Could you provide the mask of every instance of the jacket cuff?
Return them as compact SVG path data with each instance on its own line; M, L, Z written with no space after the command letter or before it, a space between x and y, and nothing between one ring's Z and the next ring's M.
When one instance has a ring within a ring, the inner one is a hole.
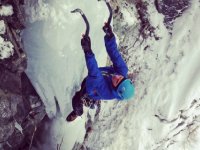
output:
M104 37L105 40L110 40L114 37L115 37L113 33L111 35L107 35L107 33Z
M109 36L105 35L104 38L105 43L112 41L114 39L115 39L114 33L112 37L107 37Z
M92 50L86 50L88 51L84 51L86 57L90 57L94 56L94 52L93 54Z

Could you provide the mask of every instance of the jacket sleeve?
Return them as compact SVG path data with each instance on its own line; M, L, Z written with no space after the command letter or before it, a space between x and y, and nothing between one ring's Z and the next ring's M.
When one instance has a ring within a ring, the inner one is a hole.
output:
M127 75L128 69L126 64L118 50L116 42L116 39L114 35L110 40L109 38L105 36L104 39L107 52L110 58L113 63L114 70L118 73L126 77Z
M88 71L88 75L86 79L86 90L89 96L91 96L91 97L96 99L100 99L100 98L97 92L97 89L100 84L100 83L104 83L104 80L100 70L98 67L97 60L96 62L95 56L92 52L90 53L88 53L85 55L86 63Z
M88 71L88 77L91 78L95 79L100 78L102 78L102 76L101 72L98 67L97 60L96 62L95 55L92 53L87 54L85 56L86 64Z

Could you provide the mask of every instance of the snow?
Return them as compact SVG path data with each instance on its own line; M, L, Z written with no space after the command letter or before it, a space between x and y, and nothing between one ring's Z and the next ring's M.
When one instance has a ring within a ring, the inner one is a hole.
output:
M124 21L129 25L127 26L131 26L135 24L136 21L137 23L137 18L134 17L134 14L131 13L131 9L130 11L129 8L124 9L126 10L121 10L121 11L123 15Z
M21 132L23 135L23 130L20 124L16 121L15 122L15 128Z
M200 36L198 30L198 25L200 22L199 12L200 14L199 4L198 0L193 0L190 8L179 18L175 22L171 36L163 23L163 16L157 12L152 2L148 7L148 11L151 23L155 28L155 34L159 36L160 40L156 41L153 37L145 40L141 45L131 48L129 52L130 58L128 61L129 70L130 74L139 69L139 73L136 76L135 82L136 88L136 95L132 101L118 102L114 101L102 102L102 108L98 118L94 120L93 131L84 143L86 146L96 150L102 149L107 150L132 150L159 150L163 149L172 150L180 150L184 149L191 150L198 150L200 141L200 132L199 128L200 124L200 80L199 76L200 72ZM108 16L108 12L104 3L91 0L75 0L72 2L62 0L58 1L51 1L39 0L38 3L31 2L26 5L30 7L26 11L29 16L29 23L23 34L23 38L28 58L28 68L26 72L40 95L45 105L49 117L55 116L55 108L54 95L58 100L63 117L54 119L52 132L53 138L52 149L64 139L60 149L66 150L71 149L76 141L82 143L85 132L86 113L70 124L65 121L65 116L72 110L71 105L71 98L75 92L80 88L80 83L87 73L85 66L84 57L80 44L81 34L84 33L85 25L79 14L71 14L70 11L78 7L82 8L91 24L91 34L92 46L96 56L99 66L104 66L106 62L106 55L103 40L102 26ZM128 15L131 14L127 8L121 11L128 17L120 24L132 26L134 23L131 19L136 20L136 17L132 18ZM123 39L125 45L132 45L132 38ZM143 50L147 46L149 46L147 50ZM89 111L85 108L85 112Z
M1 36L0 37L0 59L2 59L9 58L12 54L13 56L14 51L12 43L9 41L5 41L5 39ZM1 6L0 9L0 15L8 15L12 13L10 6ZM5 24L3 20L0 20L0 35L6 34L5 33L6 31L6 27Z
M0 5L0 16L11 16L13 13L13 7L11 5L7 5L7 6L2 5L1 7Z
M9 41L5 41L0 35L0 59L2 59L9 58L12 54L13 56L14 50L13 48L14 48L11 42Z
M4 34L6 30L5 24L3 20L0 20L0 35Z

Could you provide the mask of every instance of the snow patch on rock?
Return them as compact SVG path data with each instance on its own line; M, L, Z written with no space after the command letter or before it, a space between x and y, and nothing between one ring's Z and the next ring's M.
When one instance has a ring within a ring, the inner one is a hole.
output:
M0 7L0 16L11 16L13 13L13 7L11 5L3 6L5 5L1 6Z
M0 59L3 59L8 58L12 55L14 54L14 47L10 41L5 41L0 35Z
M0 35L4 34L6 30L5 24L3 20L0 20Z

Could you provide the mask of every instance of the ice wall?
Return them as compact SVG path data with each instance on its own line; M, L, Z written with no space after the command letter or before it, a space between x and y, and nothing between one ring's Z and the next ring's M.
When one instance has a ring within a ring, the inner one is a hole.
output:
M105 64L106 60L106 54L104 46L102 27L108 16L108 11L104 2L100 2L93 0L75 0L71 1L65 0L60 0L56 1L50 0L40 0L36 1L32 1L26 2L27 8L26 12L28 16L27 28L23 31L23 39L26 52L28 56L28 67L26 72L37 91L41 97L46 107L46 111L51 118L55 113L55 105L54 96L58 99L59 104L61 108L61 111L64 116L71 111L71 98L75 91L79 89L80 84L83 78L87 75L87 71L85 67L84 55L81 48L80 42L82 33L85 33L85 25L80 14L73 14L69 12L76 8L81 8L87 17L91 28L90 32L92 47L100 66Z

